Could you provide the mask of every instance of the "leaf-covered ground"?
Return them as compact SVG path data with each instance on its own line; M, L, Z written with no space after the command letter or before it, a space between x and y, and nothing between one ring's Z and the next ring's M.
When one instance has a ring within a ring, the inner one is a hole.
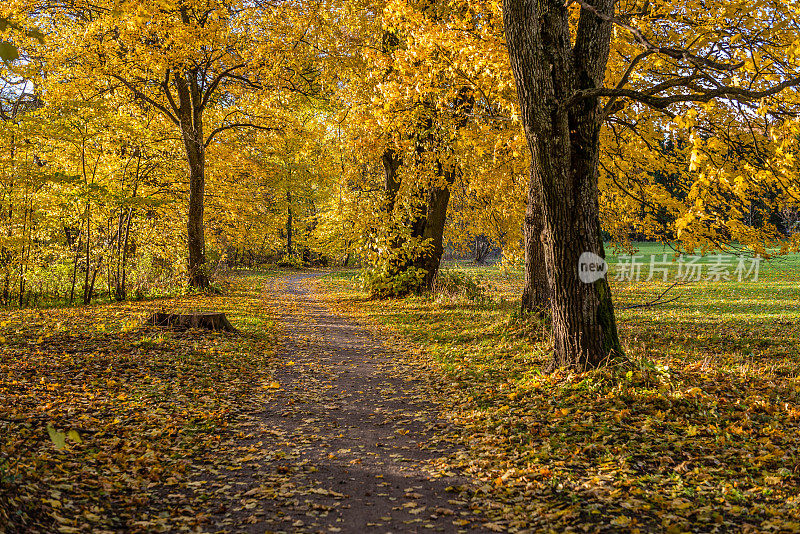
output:
M472 499L494 522L509 531L576 532L800 532L800 370L798 329L800 325L800 282L795 259L769 264L758 282L708 282L681 288L681 298L667 305L619 311L620 326L631 363L582 374L562 372L545 376L538 371L547 362L549 344L544 326L519 320L514 299L521 286L521 275L498 268L476 270L491 287L488 299L478 302L450 295L369 302L358 288L357 273L340 272L319 284L332 306L396 335L396 344L411 344L411 351L434 358L452 383L445 410L456 431L453 436L468 448L452 466L467 471L481 486ZM649 301L665 288L661 283L615 284L618 307Z
M233 277L225 296L198 295L177 300L56 310L4 313L0 387L0 533L35 532L351 532L367 530L399 532L471 532L501 528L486 520L481 507L469 503L470 482L446 461L456 450L435 434L447 428L435 403L442 382L436 370L407 360L350 320L332 313L308 291L308 274L286 276L242 274ZM153 310L173 311L223 310L240 330L238 334L161 330L141 323Z
M548 357L546 327L516 315L520 273L497 268L477 270L492 286L480 300L451 295L369 302L359 290L355 272L341 272L319 281L314 300L271 274L241 274L232 278L226 295L64 309L3 311L0 330L0 532L300 531L304 532L480 530L519 532L795 532L800 530L799 448L800 386L797 363L800 289L795 262L774 263L757 283L711 283L682 288L681 299L659 307L619 311L620 325L631 363L584 374L538 372ZM143 318L155 311L225 311L241 334L168 331L141 326ZM663 284L615 285L619 307L646 301L663 290ZM382 351L351 323L359 318L396 350Z
M192 528L209 514L200 501L187 503L179 487L187 482L189 474L227 460L227 447L236 437L230 423L255 410L270 392L274 363L275 334L271 316L259 296L263 276L237 276L225 296L196 295L180 299L60 309L4 311L0 318L0 532L78 532L179 530ZM225 311L242 332L237 335L196 331L178 332L140 326L151 311L199 311L208 310Z

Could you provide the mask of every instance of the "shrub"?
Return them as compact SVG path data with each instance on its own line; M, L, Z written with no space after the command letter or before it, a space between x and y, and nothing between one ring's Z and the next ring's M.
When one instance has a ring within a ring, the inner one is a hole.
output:
M423 269L414 267L409 267L400 271L392 269L372 270L366 270L362 277L364 287L370 294L370 298L386 298L407 295L411 293L420 293L423 288L425 277L427 271Z
M481 279L462 271L454 270L440 270L434 281L433 292L437 295L445 295L449 297L463 297L474 302L483 302L491 300Z
M302 257L292 254L294 255L285 255L277 262L277 266L281 268L301 269L305 266Z

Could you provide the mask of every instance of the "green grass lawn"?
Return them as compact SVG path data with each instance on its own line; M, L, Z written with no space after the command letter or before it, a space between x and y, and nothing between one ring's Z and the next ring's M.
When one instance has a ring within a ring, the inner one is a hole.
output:
M800 531L800 379L800 337L800 254L762 262L757 280L697 281L673 287L664 298L680 297L660 306L629 308L654 299L674 282L646 280L649 263L639 281L615 280L615 269L625 258L609 248L610 278L623 344L631 361L588 373L561 371L546 376L539 371L549 359L550 343L547 325L518 316L522 269L448 264L444 268L466 272L482 281L488 298L474 301L457 294L438 294L371 302L360 289L357 271L341 271L319 283L333 306L388 329L431 359L450 385L449 395L443 395L443 413L461 428L455 435L470 451L453 463L480 482L473 499L508 530L649 532ZM638 253L646 256L673 252L653 244L640 244ZM706 256L701 262L707 266L715 260Z

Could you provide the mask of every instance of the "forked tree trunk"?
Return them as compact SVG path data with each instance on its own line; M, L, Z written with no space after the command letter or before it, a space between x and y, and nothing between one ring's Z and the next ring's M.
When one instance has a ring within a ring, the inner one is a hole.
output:
M581 13L573 47L567 6L562 0L504 0L504 19L507 44L520 102L521 116L531 153L531 178L534 184L529 204L536 206L536 192L541 192L542 240L550 291L554 348L552 367L592 368L621 352L610 291L605 277L590 283L583 283L579 277L579 257L588 251L604 257L599 220L597 171L601 122L601 107L598 99L577 100L577 104L568 105L566 101L580 91L601 86L608 57L612 28L611 23L584 9ZM609 18L613 13L614 0L592 0L593 7Z
M384 178L385 207L389 224L409 224L411 239L420 239L429 243L430 249L420 257L411 259L397 266L398 273L412 266L426 271L422 288L432 290L434 280L438 272L443 252L443 237L450 195L450 189L456 177L457 168L446 168L438 157L434 161L436 178L444 178L444 184L437 183L429 186L419 186L417 190L418 198L423 201L421 212L410 220L394 221L392 214L401 185L401 181L397 172L401 164L401 159L392 148L387 148L382 155ZM460 129L466 126L468 116L474 104L471 88L462 88L453 101L454 108L455 128ZM435 118L427 117L418 125L418 131L423 133L422 138L417 139L416 154L420 156L438 144L431 136ZM399 249L403 240L399 237L389 245L395 250Z
M426 205L427 209L420 235L425 241L429 241L431 249L415 262L415 266L423 268L426 272L424 283L425 289L432 290L434 281L438 273L443 253L443 237L449 201L451 194L450 189L454 182L459 171L458 166L445 167L439 155L436 159L436 176L444 178L444 185L432 185L428 192ZM474 97L471 89L465 87L460 89L453 102L454 129L461 130L467 125L468 117L474 106ZM429 129L432 124L427 125Z

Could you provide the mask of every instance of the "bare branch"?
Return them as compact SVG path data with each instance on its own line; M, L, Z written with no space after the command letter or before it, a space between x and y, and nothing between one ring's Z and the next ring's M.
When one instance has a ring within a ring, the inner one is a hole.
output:
M116 74L111 74L112 77L118 80L130 90L136 97L140 98L163 113L176 125L180 125L180 122L176 116L167 108L146 95L127 80Z
M590 12L599 18L623 28L630 32L639 43L647 50L655 52L680 60L684 60L698 67L705 67L723 71L732 71L737 69L744 65L744 62L733 64L722 63L705 57L701 57L691 53L686 48L664 47L654 45L639 29L632 26L613 16L602 13L593 6L584 0L572 0L568 3L577 2L581 8Z
M627 83L633 70L638 64L641 61L655 52L651 50L645 50L632 59L623 75L615 88L619 89L623 88ZM604 107L601 113L602 120L608 117L614 104L618 97L612 96Z
M246 66L245 64L239 64L231 67L223 71L217 75L206 90L204 95L202 101L200 108L204 109L208 103L211 97L216 90L220 82L226 77L230 76L233 71L237 70Z
M174 99L169 88L169 83L170 71L168 68L165 73L165 78L161 85L162 89L166 96L175 114L177 115L181 114L179 108L174 100Z
M204 144L204 148L208 147L215 136L223 131L236 128L242 128L247 127L256 129L264 131L282 131L278 128L266 127L258 125L251 123L233 123L218 127L211 132L206 140Z
M623 310L655 306L664 304L672 302L678 300L680 297L680 295L667 300L662 300L663 297L672 289L677 285L681 283L680 281L676 281L664 290L659 296L652 300L648 302L640 304L625 307L621 308Z
M678 94L667 96L655 96L644 92L621 88L598 88L576 92L573 96L564 101L563 106L570 106L586 98L609 97L625 97L645 104L656 109L662 110L672 104L684 102L708 102L717 98L727 98L739 102L748 102L772 96L788 88L800 85L800 77L795 77L784 81L768 89L757 91L750 90L738 87L722 86L712 89L706 89L690 83L678 84L693 89L698 92L691 94Z

